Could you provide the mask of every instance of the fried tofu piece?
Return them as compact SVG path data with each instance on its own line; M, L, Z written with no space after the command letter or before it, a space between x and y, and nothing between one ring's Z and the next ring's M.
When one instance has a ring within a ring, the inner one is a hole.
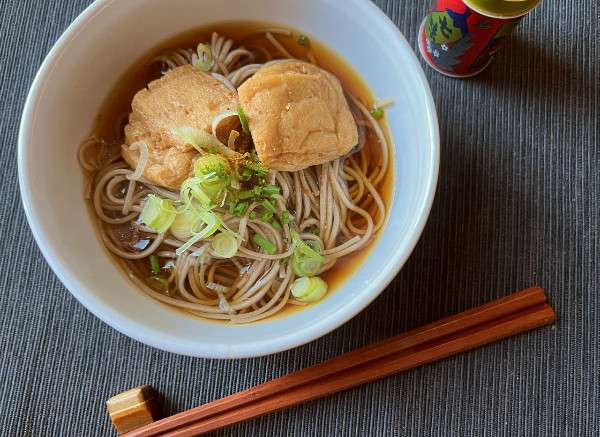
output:
M358 133L356 123L351 113L339 80L330 73L309 63L294 60L272 64L261 68L258 72L239 87L240 104L245 112L258 156L264 165L274 170L295 171L333 160L346 154L358 143Z
M132 110L125 131L126 145L122 146L122 156L132 168L136 167L139 157L139 150L131 151L128 146L138 141L143 141L148 145L149 159L142 175L151 182L175 190L191 173L193 160L197 155L197 151L170 131L175 128L186 126L210 132L212 119L222 111L235 109L237 104L236 95L219 81L190 65L175 68L137 93L132 102Z

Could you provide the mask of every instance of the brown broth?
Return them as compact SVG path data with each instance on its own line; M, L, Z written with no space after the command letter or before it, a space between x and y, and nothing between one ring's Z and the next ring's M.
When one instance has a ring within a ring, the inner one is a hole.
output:
M269 23L251 22L224 22L186 31L169 39L152 49L135 61L114 87L101 107L93 127L92 134L110 143L117 144L120 139L115 127L119 117L130 111L132 98L151 81L160 78L159 66L149 67L152 59L166 51L181 48L195 48L199 42L209 41L213 30L247 47L260 46L268 49L272 55L279 56L277 51L260 31L267 28L285 28L293 32L291 37L276 35L277 39L291 54L300 59L306 59L307 49L297 43L297 38L302 32L286 27ZM369 88L358 72L338 54L309 35L310 41L310 50L318 62L319 66L333 73L340 81L345 91L357 98L369 108L376 101ZM330 292L336 290L357 269L370 253L375 241L373 241L366 247L338 260L335 267L321 276L328 283ZM124 260L111 254L120 267L142 277L150 275L150 268L147 260L134 261ZM391 158L386 176L377 188L388 210L394 182ZM381 158L376 136L370 132L367 137L367 146L370 159L376 162ZM270 319L288 315L304 307L288 305ZM383 118L381 125L390 146L390 157L393 156L393 145L387 122ZM189 313L169 306L175 310L192 317ZM89 211L95 219L95 214L92 206Z

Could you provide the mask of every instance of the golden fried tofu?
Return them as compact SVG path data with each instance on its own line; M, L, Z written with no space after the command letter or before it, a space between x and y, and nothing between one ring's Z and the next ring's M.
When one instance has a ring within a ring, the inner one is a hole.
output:
M145 141L149 150L149 160L143 171L143 176L155 184L175 189L191 174L193 158L198 155L194 148L172 133L172 129L184 126L199 129L210 132L212 119L220 112L236 108L237 102L235 94L220 82L190 65L175 68L137 93L132 102L132 112L129 118L129 123L125 128L126 145L122 146L122 156L135 169L139 156L139 151L130 151L128 146L138 141Z
M285 61L263 67L251 78L239 87L240 104L246 115L257 154L264 165L275 170L294 171L333 160L348 153L358 142L358 135L356 123L351 113L342 88L337 78L331 74L309 63L298 61Z

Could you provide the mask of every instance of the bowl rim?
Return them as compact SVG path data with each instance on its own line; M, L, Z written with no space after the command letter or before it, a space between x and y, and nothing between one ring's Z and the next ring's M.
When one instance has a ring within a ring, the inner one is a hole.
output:
M31 187L26 175L25 152L30 139L29 126L34 123L37 105L44 90L46 77L69 44L93 17L114 2L114 0L94 0L67 28L51 48L36 74L27 96L21 118L18 137L18 177L22 203L29 226L36 242L48 264L63 284L78 301L98 318L121 333L140 342L164 351L191 356L209 358L243 358L263 356L298 347L329 333L348 321L369 305L391 282L406 262L420 238L430 213L436 190L439 171L440 143L438 119L434 101L428 81L414 51L404 36L387 15L369 0L350 0L354 6L380 23L382 32L386 32L403 47L412 59L426 98L427 122L430 134L428 140L431 145L431 157L427 165L429 172L425 189L426 195L421 201L417 221L407 231L411 236L406 245L405 250L392 255L392 267L378 276L369 289L353 300L353 305L346 305L330 313L303 331L253 343L233 351L228 347L219 348L199 342L192 347L186 344L167 341L166 337L145 334L147 327L126 317L97 299L77 277L72 268L61 263L54 248L44 234L30 197Z

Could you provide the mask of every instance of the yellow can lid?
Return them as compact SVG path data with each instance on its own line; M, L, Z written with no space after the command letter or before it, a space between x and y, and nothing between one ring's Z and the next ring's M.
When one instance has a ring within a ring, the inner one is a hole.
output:
M467 6L483 15L499 18L515 18L526 14L538 5L541 0L463 0Z

